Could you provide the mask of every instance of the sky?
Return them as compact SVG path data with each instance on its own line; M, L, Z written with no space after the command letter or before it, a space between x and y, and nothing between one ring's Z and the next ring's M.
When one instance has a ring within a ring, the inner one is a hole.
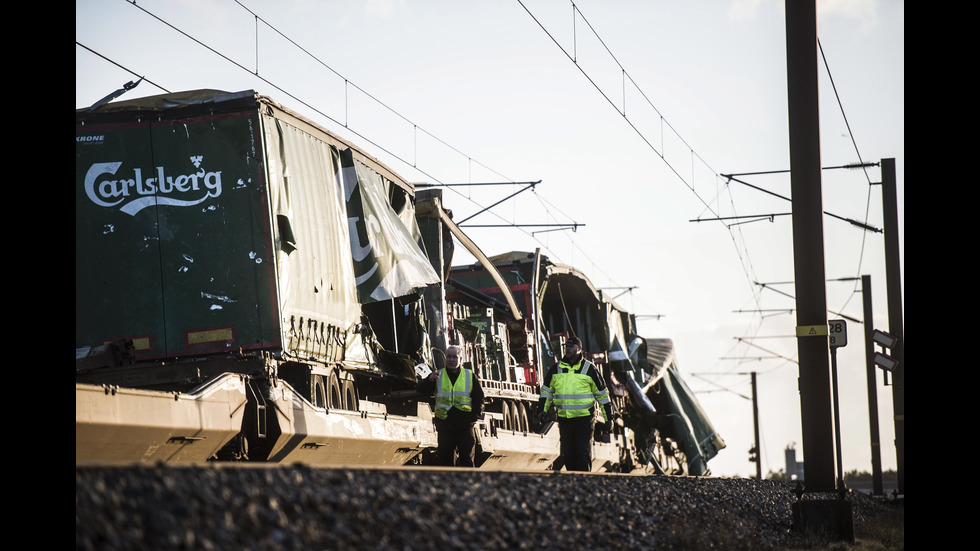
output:
M715 476L754 476L748 450L754 445L751 373L756 373L762 473L784 469L787 447L804 462L798 374L789 154L784 3L779 0L576 0L520 0L488 2L437 0L311 1L307 0L76 0L76 108L89 106L127 82L145 78L122 99L191 89L256 90L361 146L411 182L432 184L501 183L497 186L446 186L443 200L466 232L486 255L539 248L554 261L578 267L620 305L637 314L642 337L673 339L681 373L728 446L708 463ZM837 350L841 454L844 471L872 471L861 282L837 280L871 275L874 329L889 331L883 233L859 229L842 218L883 229L880 159L896 159L900 256L904 267L904 0L818 0L820 161L824 168L869 162L868 168L822 170L824 250L828 319L848 319L848 345ZM876 386L882 468L896 469L892 390L878 369ZM456 264L473 262L461 253Z

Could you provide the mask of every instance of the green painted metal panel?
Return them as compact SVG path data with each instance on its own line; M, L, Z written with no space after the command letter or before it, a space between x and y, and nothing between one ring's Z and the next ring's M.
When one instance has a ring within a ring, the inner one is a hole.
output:
M276 296L275 257L256 110L232 114L150 122L76 126L76 346L94 345L114 338L133 338L140 358L185 356L239 348L266 348L278 346L280 337Z
M340 152L344 176L345 197L351 236L351 247L359 301L364 304L416 294L427 285L440 283L441 279L419 248L417 236L412 234L406 223L414 225L414 215L403 220L394 212L385 192L385 181L379 173L354 159L352 150L348 149Z
M160 245L156 219L147 215L135 217L119 211L119 203L125 199L114 197L105 174L121 173L121 160L126 159L128 173L133 174L133 167L152 167L153 154L148 123L126 127L107 129L91 127L76 130L76 347L97 345L116 338L133 338L138 344L145 343L158 353L163 351L163 298L160 293Z

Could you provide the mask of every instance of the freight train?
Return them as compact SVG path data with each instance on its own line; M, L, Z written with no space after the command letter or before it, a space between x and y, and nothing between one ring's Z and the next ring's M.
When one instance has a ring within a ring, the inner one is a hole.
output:
M477 468L560 470L557 426L537 415L541 378L571 334L583 339L585 354L602 369L620 420L596 437L593 471L709 475L707 463L725 444L679 375L671 340L639 337L635 317L594 287L585 275L536 251L513 251L489 257L456 225L439 189L419 189L362 149L266 96L250 91L193 90L76 108L76 464L127 462L197 463L235 461L345 466L432 464L436 445L432 398L418 393L417 383L443 363L447 345L460 346L463 362L479 376L486 395L486 413L478 423ZM469 265L452 265L457 245L478 261Z

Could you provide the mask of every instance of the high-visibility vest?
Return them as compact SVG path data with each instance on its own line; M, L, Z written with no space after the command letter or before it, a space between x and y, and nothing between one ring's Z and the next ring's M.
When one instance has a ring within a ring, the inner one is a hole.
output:
M472 412L472 406L471 392L473 386L472 371L468 369L462 368L454 384L446 369L441 370L439 378L439 388L435 397L435 416L440 419L446 419L450 408L454 407L464 412Z
M557 371L551 378L550 387L543 387L541 393L546 399L544 408L546 412L553 401L559 417L566 418L572 418L583 417L591 415L590 410L597 401L601 406L610 403L608 389L599 390L589 371L595 368L591 362L584 360L574 365L569 365L563 361L559 363ZM605 408L600 408L603 414L605 419Z

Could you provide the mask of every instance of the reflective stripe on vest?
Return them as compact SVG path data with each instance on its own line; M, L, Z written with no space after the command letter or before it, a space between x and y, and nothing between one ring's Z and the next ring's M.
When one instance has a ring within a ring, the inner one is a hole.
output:
M542 391L548 398L552 398L557 409L559 417L569 418L589 416L589 411L597 401L601 404L609 403L608 390L604 389L600 391L589 373L592 366L591 362L583 361L573 366L561 361L556 374L552 376L550 390L545 387Z
M464 412L472 412L472 401L471 397L472 383L472 374L470 370L461 368L460 374L457 378L455 383L452 382L446 369L442 370L439 377L440 385L435 397L435 416L441 419L446 419L450 408L455 407Z

